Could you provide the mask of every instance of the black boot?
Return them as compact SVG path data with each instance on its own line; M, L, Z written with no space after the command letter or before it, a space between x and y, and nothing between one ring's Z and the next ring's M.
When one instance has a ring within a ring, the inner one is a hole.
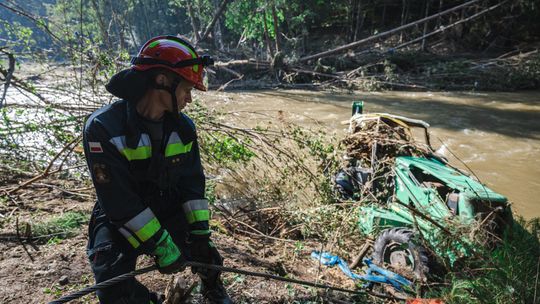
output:
M153 304L162 304L164 301L164 295L160 293L152 292L150 292L150 303Z
M232 304L233 302L229 296L222 283L220 279L218 278L212 282L209 282L201 277L201 282L202 286L201 289L201 293L208 303L215 304Z

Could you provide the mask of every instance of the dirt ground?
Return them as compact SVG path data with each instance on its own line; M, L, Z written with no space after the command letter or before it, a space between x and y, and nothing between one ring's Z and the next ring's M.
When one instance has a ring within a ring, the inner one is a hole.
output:
M76 195L60 190L67 188L65 183L56 181L45 181L40 184L32 185L27 189L20 190L9 196L0 206L1 223L0 236L0 303L47 303L62 296L79 290L94 283L85 251L87 240L86 224L82 225L73 237L45 242L29 241L25 238L29 232L23 227L28 223L42 222L53 215L57 216L67 211L90 212L93 205L92 191L90 187ZM230 228L225 219L218 216L213 221L213 226L221 227L212 236L225 259L225 266L266 273L353 289L355 285L337 269L326 268L310 258L311 251L320 249L321 244L305 242L300 247L298 242L281 240L241 233ZM224 283L235 303L343 303L352 301L349 295L324 291L270 280L229 273L224 273L223 278ZM168 284L173 281L174 276L153 272L137 277L150 289L164 293ZM190 286L199 280L188 270L176 275L179 285ZM184 297L185 303L204 303L196 285L192 292ZM70 303L98 303L97 298L92 294ZM152 260L147 257L140 257L138 268L151 265Z

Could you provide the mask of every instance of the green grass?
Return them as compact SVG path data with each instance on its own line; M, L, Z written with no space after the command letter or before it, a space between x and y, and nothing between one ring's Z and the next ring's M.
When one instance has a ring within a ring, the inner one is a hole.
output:
M80 212L67 212L51 218L45 221L36 223L31 225L32 237L37 238L39 242L44 242L54 244L58 243L63 239L71 237L75 235L79 227L88 222L89 218L88 214Z

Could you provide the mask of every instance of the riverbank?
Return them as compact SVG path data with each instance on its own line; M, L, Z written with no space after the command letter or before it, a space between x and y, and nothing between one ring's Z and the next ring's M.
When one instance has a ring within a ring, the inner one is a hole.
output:
M87 238L86 223L95 200L92 188L87 179L69 175L54 175L30 184L0 200L0 300L7 303L45 303L94 284L85 252ZM211 225L214 240L224 257L226 266L244 269L353 289L355 284L337 269L322 266L309 257L312 250L323 250L337 253L351 264L359 251L363 240L357 237L355 205L331 205L314 202L307 208L298 201L287 201L285 205L252 204L229 210L223 202L230 202L232 208L241 201L224 197L222 192L218 197L221 202L212 203L213 218ZM534 295L539 287L537 267L539 224L537 219L527 223L520 221L495 250L482 252L481 261L476 258L462 261L456 271L450 272L434 284L422 285L424 296L441 298L447 303L483 303L501 300L512 302L534 303ZM235 302L248 303L401 303L369 296L352 298L348 294L331 292L233 274L224 274L224 282ZM2 167L4 179L0 179L0 188L14 189L33 178L35 174L27 174ZM183 297L187 303L203 303L197 292L197 278L186 271L174 278L184 290L189 286L195 288ZM151 290L164 291L174 282L172 277L152 273L139 277ZM72 303L98 303L96 297L92 295ZM139 268L153 264L150 258L142 258L138 264ZM282 197L289 194L283 192L274 194ZM299 190L281 188L286 192ZM270 193L265 192L263 197L268 198ZM362 268L356 268L356 272L362 273Z
M407 91L487 91L509 92L520 90L536 90L540 88L540 54L537 48L533 46L503 54L464 53L460 54L448 51L394 50L383 45L379 47L335 57L321 59L311 65L299 66L292 62L283 61L277 66L261 61L246 61L242 63L224 58L217 65L217 73L211 73L211 85L214 89L227 90L282 88L313 89L324 89L341 88L347 90L376 91L386 91L390 90Z

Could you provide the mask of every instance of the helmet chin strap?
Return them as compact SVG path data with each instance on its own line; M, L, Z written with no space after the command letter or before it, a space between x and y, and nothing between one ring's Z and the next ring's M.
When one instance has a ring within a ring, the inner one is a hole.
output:
M154 87L156 89L168 91L171 96L172 102L172 113L174 117L178 119L180 118L178 108L178 101L176 95L176 89L180 83L180 79L174 79L171 86L166 86L159 84L155 84Z

